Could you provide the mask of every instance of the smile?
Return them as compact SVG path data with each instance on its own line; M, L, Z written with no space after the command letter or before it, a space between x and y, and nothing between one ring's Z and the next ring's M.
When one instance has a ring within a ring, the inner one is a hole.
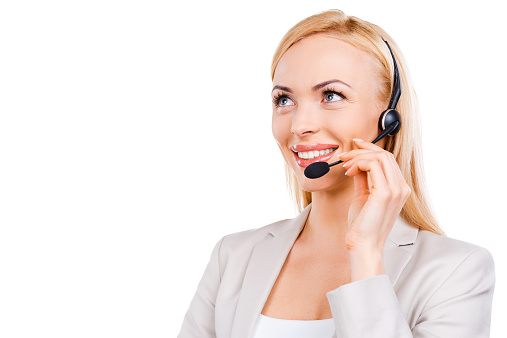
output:
M304 168L315 162L324 162L330 159L338 148L338 145L319 144L309 144L307 145L296 145L291 148L296 161L299 166Z
M330 149L322 150L318 151L318 150L306 152L299 152L297 153L299 158L304 159L313 159L320 156L329 154L330 153L336 150L338 148L328 148Z

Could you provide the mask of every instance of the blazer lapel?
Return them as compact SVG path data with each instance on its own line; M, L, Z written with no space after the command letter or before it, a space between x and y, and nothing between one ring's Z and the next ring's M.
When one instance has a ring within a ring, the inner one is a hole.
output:
M311 206L307 206L297 217L286 221L271 231L269 237L255 245L246 271L237 307L231 334L231 338L243 338L252 336L254 327L282 267L295 241L303 228L310 211Z
M419 231L419 227L415 227L406 222L399 214L385 244L384 249L384 265L386 273L389 277L394 288L401 274L406 266L412 258L411 245L415 244Z
M231 334L231 338L243 338L252 336L254 327L274 284L293 245L303 228L311 209L311 203L297 216L282 223L271 231L269 237L255 245L245 274L237 306ZM399 215L384 248L384 263L386 272L394 286L404 268L411 259L411 254L402 246L414 242L419 229L409 225Z

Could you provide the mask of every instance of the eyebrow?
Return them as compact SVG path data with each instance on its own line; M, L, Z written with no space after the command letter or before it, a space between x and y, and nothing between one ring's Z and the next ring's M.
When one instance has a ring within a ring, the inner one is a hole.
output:
M332 79L320 83L311 87L312 91L316 91L321 88L331 83L340 83L351 88L353 88L351 86L344 82L340 80L336 79ZM289 87L276 85L277 86L274 86L272 91L275 91L273 90L278 89L286 91L290 93L294 93L293 92Z

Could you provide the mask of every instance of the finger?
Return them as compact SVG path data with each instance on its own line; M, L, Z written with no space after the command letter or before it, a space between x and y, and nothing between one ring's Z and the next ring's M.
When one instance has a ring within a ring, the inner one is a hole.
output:
M366 142L364 140L358 139L353 139L357 147L358 145L358 149L354 149L350 151L343 153L338 156L337 157L344 162L349 160L355 156L362 153L374 151L386 151L386 150L372 143Z
M406 182L398 164L394 156L395 155L389 157L389 158L392 164L392 169L393 167L394 174L397 179L399 184L401 185L406 184Z
M360 196L363 195L368 195L370 194L370 190L368 182L368 173L363 171L359 171L353 178L354 178L354 187L355 185L354 197Z
M411 193L411 190L405 179L397 162L393 155L390 160L394 163L392 167L395 172L395 174L398 179L398 185L400 189L401 196L400 197L400 201L402 205L403 206L409 197Z
M370 194L384 201L390 199L391 195L391 190L388 184L381 165L379 161L375 160L370 160L365 159L356 161L346 173L346 175L352 177L356 175L361 171L369 172L372 184Z
M339 156L337 156L340 160L347 161L349 158L354 156L362 151L370 150L371 151L384 151L386 150L372 143L364 141L364 140L355 138L353 141L356 146L358 146L358 149L354 149L344 153Z
M394 158L390 152L384 151L380 154L379 158L386 180L390 187L392 193L400 194L400 183L399 178L395 170L395 165L397 168L397 164L393 164L392 158Z
M373 152L375 151L364 149L355 149L340 155L338 158L343 161L348 161L353 158L359 155L359 154L363 154Z
M381 164L382 172L389 187L391 201L401 206L400 208L404 205L411 193L410 187L408 186L394 157L390 152L384 151L379 154L379 152L375 152L375 157L371 158L372 155L368 153L358 156L349 162L356 162L362 160L367 160L369 156L371 161L375 161L376 160ZM347 163L346 168L348 168L354 165L353 163Z
M389 185L396 185L401 183L394 167L395 165L397 168L397 163L393 164L392 159L391 161L392 154L384 150L382 152L374 151L364 152L355 156L355 157L345 163L344 163L343 167L347 169L351 168L357 161L362 160L374 160L378 161L381 165L385 178Z
M389 183L393 183L392 187L392 191L394 196L404 200L405 201L408 196L406 196L407 190L411 190L408 186L397 162L393 154L389 152L384 152L386 153L385 158L385 163L390 163L389 167L390 171L386 170L386 177Z
M381 149L377 151L365 149L359 149L350 151L338 157L346 163L342 166L348 170L353 164L356 161L360 159L373 158L367 156L377 156L380 162L388 184L393 185L393 190L395 194L400 194L401 189L398 185L406 184L402 174L396 161L391 153L373 144L358 139L354 139L355 143L360 146ZM381 157L378 157L382 153Z
M353 140L355 145L359 148L362 149L367 149L380 151L379 150L385 151L386 150L382 148L377 145L370 142L365 141L361 139L355 138Z

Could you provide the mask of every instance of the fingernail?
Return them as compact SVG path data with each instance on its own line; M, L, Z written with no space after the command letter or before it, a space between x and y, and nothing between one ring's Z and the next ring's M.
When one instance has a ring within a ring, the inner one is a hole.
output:
M344 163L343 166L344 167L351 161L348 161Z
M339 157L349 152L344 152L336 156Z
M346 176L347 174L350 170L350 169L346 171L345 174Z
M359 142L364 142L364 140L358 138L354 138L353 140Z

